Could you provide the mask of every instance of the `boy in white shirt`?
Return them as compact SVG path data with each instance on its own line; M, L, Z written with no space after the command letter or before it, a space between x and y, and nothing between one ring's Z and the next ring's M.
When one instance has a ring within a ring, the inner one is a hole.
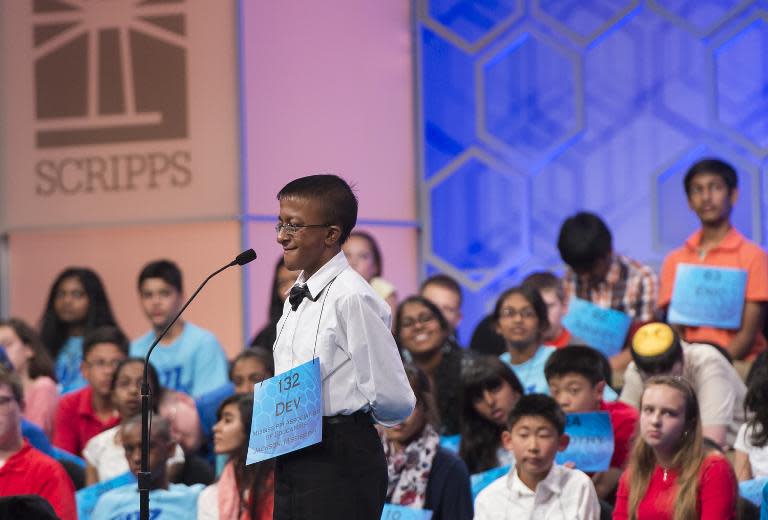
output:
M569 439L565 432L565 414L551 397L540 394L530 394L521 397L509 417L507 430L502 433L502 440L505 448L514 454L516 462L508 474L496 480L480 493L475 502L475 520L523 519L572 520L597 520L600 515L600 505L591 479L581 471L554 464L555 454L567 447Z

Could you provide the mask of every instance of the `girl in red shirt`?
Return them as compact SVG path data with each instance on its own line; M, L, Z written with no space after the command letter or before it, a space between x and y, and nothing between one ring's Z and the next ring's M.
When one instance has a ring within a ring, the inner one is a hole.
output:
M634 445L628 467L620 479L613 518L639 520L680 520L692 518L707 520L726 520L734 518L737 495L735 475L727 460L718 453L707 453L703 447L701 423L698 402L690 384L678 376L656 376L647 381L640 405L640 431Z

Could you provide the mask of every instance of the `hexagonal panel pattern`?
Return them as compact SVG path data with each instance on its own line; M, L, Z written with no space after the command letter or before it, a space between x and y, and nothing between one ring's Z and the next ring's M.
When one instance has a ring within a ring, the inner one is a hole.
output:
M665 255L699 227L688 206L681 179L692 163L705 156L718 156L735 165L740 177L739 197L732 220L745 235L765 243L768 217L768 121L768 4L763 0L529 0L519 12L510 1L420 0L417 13L419 98L417 105L423 168L420 172L423 272L445 272L457 278L465 290L464 320L458 335L467 344L475 325L492 307L499 293L535 270L563 271L556 243L563 218L585 209L599 213L612 229L614 248L658 269Z

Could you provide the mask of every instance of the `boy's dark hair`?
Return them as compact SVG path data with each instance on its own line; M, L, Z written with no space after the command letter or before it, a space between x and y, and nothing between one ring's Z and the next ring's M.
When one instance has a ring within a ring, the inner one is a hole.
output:
M114 326L102 326L86 333L83 339L82 356L84 360L96 344L107 343L115 345L125 356L128 356L129 350L129 343L128 339L120 329Z
M687 172L684 178L684 188L687 196L690 197L690 190L693 179L696 175L705 174L713 174L721 177L728 189L729 194L738 187L738 178L737 173L731 165L717 158L705 158L693 164Z
M447 289L457 294L459 298L459 304L461 304L463 299L463 293L460 284L452 277L446 274L440 273L427 278L420 286L419 292L422 293L427 286L433 285Z
M340 225L341 231L339 245L344 244L356 224L358 209L358 200L349 184L337 175L323 174L321 175L313 175L295 179L284 186L277 195L277 199L294 197L315 200L322 204L325 215L325 222L317 223L313 222L308 224Z
M13 397L18 403L22 403L24 396L22 383L19 377L16 373L2 365L0 365L0 385L7 385L11 390Z
M565 295L562 280L555 274L549 271L539 271L530 274L522 281L522 285L532 287L541 292L543 290L555 290L557 297L561 302L565 302Z
M229 371L229 379L232 380L234 368L238 362L244 359L253 359L261 363L266 369L270 376L274 376L274 357L271 350L261 346L253 346L242 351L231 361Z
M585 212L579 212L565 220L561 227L557 246L563 261L576 272L590 271L598 260L610 254L612 250L612 234L602 219L593 213Z
M182 274L177 264L172 261L165 259L161 259L149 263L144 266L139 275L137 285L139 292L144 281L151 278L159 278L176 289L181 294L183 286L183 279Z
M494 309L493 316L494 321L498 322L500 318L502 308L504 301L514 294L518 294L525 298L533 308L537 316L540 331L546 330L549 326L549 322L547 308L538 290L530 286L521 285L506 290L498 298Z
M564 412L553 398L547 395L541 394L528 394L521 397L510 414L508 421L508 430L512 430L517 422L524 417L534 416L543 418L550 423L555 428L559 435L563 435L565 431L566 419Z
M572 346L555 350L546 362L544 369L545 376L548 382L553 377L560 377L570 373L578 374L584 377L594 386L605 380L605 376L603 368L605 362L605 358L599 351L587 346Z
M672 328L673 338L671 342L664 351L651 356L639 354L637 351L637 346L636 342L637 334L633 337L632 344L630 349L632 356L637 368L646 375L651 376L669 374L676 362L683 362L683 353L681 341L677 333Z

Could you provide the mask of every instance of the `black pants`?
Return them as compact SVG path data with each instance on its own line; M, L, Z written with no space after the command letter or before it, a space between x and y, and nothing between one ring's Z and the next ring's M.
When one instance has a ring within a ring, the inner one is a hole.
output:
M279 520L380 520L386 496L388 479L387 466L380 440L376 431L366 415L360 420L334 424L323 423L323 440L319 444L276 458L275 480L274 519Z

